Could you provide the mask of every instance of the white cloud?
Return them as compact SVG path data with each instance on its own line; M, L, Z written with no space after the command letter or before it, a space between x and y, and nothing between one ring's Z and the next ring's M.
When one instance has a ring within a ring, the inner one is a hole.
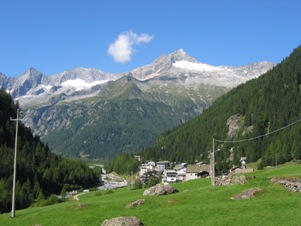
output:
M133 45L141 44L142 43L146 43L150 42L153 38L153 37L154 36L143 33L139 35L131 31L128 31L128 32L120 34L117 39L116 41L111 44L110 45L108 49L108 53L113 56L114 60L117 62L125 63L131 60L131 54L132 56L134 50Z

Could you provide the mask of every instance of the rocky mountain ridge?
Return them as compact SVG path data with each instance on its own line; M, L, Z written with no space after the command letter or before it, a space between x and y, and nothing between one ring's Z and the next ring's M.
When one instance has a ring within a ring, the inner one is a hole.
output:
M164 78L177 80L185 85L193 85L204 84L232 88L250 79L255 78L272 68L276 64L268 62L261 62L239 67L223 66L217 67L198 62L196 59L188 55L183 49L180 49L166 56L162 55L150 64L130 71L131 75L135 78L141 81L156 79L164 80ZM18 99L22 106L29 105L33 102L35 104L51 102L50 98L66 93L65 98L79 91L84 90L91 94L92 93L97 94L100 87L94 88L110 81L114 81L128 74L128 73L113 74L104 72L93 68L84 68L78 67L52 76L48 76L33 68L28 69L22 76L15 78L7 77L3 74L0 75L0 86L9 91L14 98Z
M28 126L56 151L68 155L98 157L108 158L116 155L121 152L135 152L152 143L160 133L192 118L201 113L206 108L219 96L225 93L230 89L248 80L259 76L274 67L275 63L262 62L240 67L220 66L218 67L201 63L181 49L168 55L162 55L150 64L125 73L115 74L106 73L96 69L77 68L51 76L46 75L32 68L27 71L21 76L17 78L10 78L0 73L0 86L9 91L14 98L18 100L24 111L25 124Z

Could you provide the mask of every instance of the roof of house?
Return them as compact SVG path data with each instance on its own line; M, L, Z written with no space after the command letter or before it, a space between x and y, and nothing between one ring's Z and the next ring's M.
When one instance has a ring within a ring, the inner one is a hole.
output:
M167 161L160 161L156 163L158 164L156 165L163 164L169 164L171 162Z
M183 164L179 164L175 166L174 169L174 170L178 170L177 171L182 169L185 168Z
M186 171L186 173L198 173L206 171L209 172L210 170L210 165L203 164L201 165L188 165Z

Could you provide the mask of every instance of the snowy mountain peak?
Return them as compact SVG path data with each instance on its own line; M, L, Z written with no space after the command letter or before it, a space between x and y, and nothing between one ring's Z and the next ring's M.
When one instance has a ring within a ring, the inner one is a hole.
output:
M259 63L256 65L249 65L240 67L222 66L214 66L200 62L199 62L193 57L187 54L183 49L180 49L168 55L163 54L150 64L133 70L131 71L133 75L136 79L143 80L148 80L162 75L172 77L176 77L180 74L182 74L178 72L185 72L187 77L195 78L193 79L187 79L190 81L194 81L194 79L200 80L204 83L212 85L217 85L225 87L232 87L237 85L247 80L260 75L265 72L269 69L275 65L272 63Z
M170 54L171 55L176 56L180 56L184 57L189 55L181 48L177 50Z
M21 76L16 79L16 83L19 85L21 85L25 83L31 83L34 87L37 84L41 83L42 79L43 79L44 75L43 73L39 71L34 68L30 68Z
M42 73L34 68L29 68L21 77L33 78L33 79L37 77L41 77L39 76L44 75Z
M190 62L197 62L197 60L193 57L192 57L185 52L181 47L180 49L174 52L167 56L167 58L169 58L171 62L171 63L175 63L173 62L184 60Z
M186 53L181 47L179 50L176 51L180 53L186 54Z

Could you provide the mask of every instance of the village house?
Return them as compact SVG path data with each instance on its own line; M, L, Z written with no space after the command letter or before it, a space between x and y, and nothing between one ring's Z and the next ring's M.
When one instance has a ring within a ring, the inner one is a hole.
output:
M240 161L241 163L241 167L232 167L234 168L230 169L229 174L242 174L249 173L254 171L253 168L246 168L246 162L247 158L245 157L241 157Z
M173 183L178 182L178 175L176 171L174 170L164 170L162 180L163 183Z
M186 168L184 168L182 169L177 171L178 179L179 183L180 182L186 181Z
M170 165L170 162L168 161L161 161L157 162L157 164L156 169L161 172L163 172L166 168L167 170Z
M236 167L232 167L234 168L230 169L229 174L244 174L249 173L254 171L254 169L252 168L246 168Z
M209 177L210 171L210 165L204 164L200 163L202 164L189 165L187 166L186 173L186 181L194 179L203 178Z
M174 167L174 169L177 173L179 183L180 182L185 181L186 179L186 168L187 164L186 163L182 163L177 165Z
M141 164L140 168L140 172L139 175L141 176L150 171L152 171L156 170L156 166L155 162L151 161L150 161L147 163Z

